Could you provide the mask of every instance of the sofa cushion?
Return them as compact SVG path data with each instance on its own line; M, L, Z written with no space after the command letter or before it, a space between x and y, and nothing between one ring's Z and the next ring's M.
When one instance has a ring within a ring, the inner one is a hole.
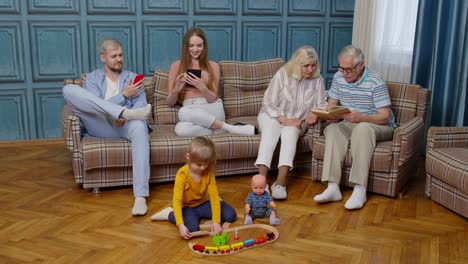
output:
M438 148L434 149L430 149L427 153L426 158L426 173L456 188L461 190L466 193L468 193L468 148Z
M261 108L264 93L271 79L276 72L284 64L283 59L273 59L253 62L223 61L219 62L221 73L222 96L224 104L226 119L249 116L257 116Z
M154 124L158 125L171 124L176 124L178 121L178 116L177 114L180 107L178 104L172 107L168 105L166 101L168 94L168 71L163 70L155 71L153 80L154 84L153 108L154 116Z
M391 169L392 151L393 146L392 141L384 141L382 142L378 142L375 149L373 158L371 162L370 170L375 171L384 172L388 173ZM324 160L325 140L325 136L322 136L317 139L319 140L314 141L313 148L313 157L320 160ZM344 162L347 167L352 167L352 158L351 151L348 149Z
M84 159L83 164L86 171L95 169L125 167L132 167L132 160L131 145L128 140L119 138L107 138L83 137L82 142ZM174 125L152 125L153 132L150 135L150 165L182 164L186 162L186 155L187 147L192 139L192 137L184 137L176 136L174 132ZM215 142L218 161L225 160L253 158L257 157L261 135L254 135L250 136L225 133L219 133L208 136ZM304 136L299 139L297 149L297 155L302 155L302 153L310 153L309 137Z
M132 165L131 158L131 145L129 141L121 138L99 138L86 136L82 138L83 164L85 170L118 167L127 167Z
M152 165L186 163L186 154L187 148L193 137L183 137L174 135L174 125L160 125L158 126L153 126L154 131L150 135L151 163ZM250 136L227 133L216 133L208 136L216 145L217 160L225 160L251 158L256 158L258 153L258 149L261 137L261 135L254 135ZM310 152L308 137L301 137L298 143L297 153Z

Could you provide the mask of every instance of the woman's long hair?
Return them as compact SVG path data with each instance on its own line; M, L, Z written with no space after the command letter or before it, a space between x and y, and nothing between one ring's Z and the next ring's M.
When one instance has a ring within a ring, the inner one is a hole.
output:
M186 72L190 65L192 59L189 50L191 36L195 36L200 37L203 41L203 50L199 57L199 63L200 69L207 71L209 75L209 80L207 85L208 89L212 91L212 92L216 92L216 85L213 70L209 62L208 55L208 43L206 37L204 33L201 29L196 27L191 27L184 36L184 38L181 53L180 63L177 75ZM183 96L183 92L179 94Z

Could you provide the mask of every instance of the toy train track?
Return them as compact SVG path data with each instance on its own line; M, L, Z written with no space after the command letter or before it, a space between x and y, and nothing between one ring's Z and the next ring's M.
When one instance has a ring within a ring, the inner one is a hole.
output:
M230 255L241 252L245 250L255 248L259 246L271 243L277 240L279 236L279 231L274 227L269 225L261 224L252 224L224 229L224 231L229 232L233 232L237 229L238 230L255 229L262 229L266 230L265 235L259 237L246 239L241 241L230 244L219 246L205 246L201 244L193 243L189 242L188 245L191 250L196 253L201 255L210 256L221 256ZM213 232L205 231L197 231L192 233L192 238L199 236L213 235Z

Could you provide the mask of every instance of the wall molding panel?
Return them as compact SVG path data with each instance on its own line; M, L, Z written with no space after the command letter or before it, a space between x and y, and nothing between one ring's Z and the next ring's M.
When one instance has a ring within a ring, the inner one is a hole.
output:
M30 37L32 50L31 55L33 63L33 81L46 81L77 77L80 75L82 68L81 55L80 27L78 22L64 22L59 25L54 22L36 22L34 21L30 23Z
M29 137L28 126L28 120L26 102L26 94L24 90L18 90L16 91L0 91L0 111L3 115L0 115L0 123L2 124L0 127L0 134L2 139L13 140L20 140L25 139Z
M38 137L43 138L48 138L61 137L61 129L60 125L61 119L61 112L63 108L64 103L62 94L59 89L37 89L34 91L35 97L35 103L36 109L35 109L37 125L38 133Z
M87 6L87 13L90 14L135 14L135 8L136 0L87 0L88 5Z
M147 22L143 23L144 53L144 68L143 73L146 75L152 75L156 69L169 69L172 62L180 57L180 52L184 35L188 26L186 22L182 22L167 22L163 23Z
M261 60L265 58L271 58L282 57L281 50L281 24L278 22L265 22L261 23L251 22L244 22L243 27L242 60L246 61L251 60Z
M22 43L20 28L20 23L4 23L0 22L0 42L2 46L0 50L0 82L19 82L24 81L24 68L23 64Z
M188 14L188 1L186 0L143 0L143 13L163 14L168 15L177 14L181 15Z
M236 34L236 21L229 21L221 22L214 24L210 21L196 21L194 25L201 28L205 33L205 34L210 41L209 44L209 58L215 61L228 60L234 60L236 51L235 49L235 45L237 41Z
M292 0L288 1L288 15L292 16L299 15L321 16L325 16L326 12L326 4L325 0Z
M330 25L329 32L330 36L329 45L328 45L330 49L328 55L327 54L328 62L327 73L335 73L338 68L338 62L337 58L342 48L347 45L351 45L352 33L352 24L344 23L336 23L332 22Z
M286 57L290 58L296 49L306 44L313 47L317 51L320 61L324 58L324 51L323 47L324 43L325 33L324 29L325 27L324 23L310 23L292 22L287 25L288 38L287 36L287 52Z
M341 48L351 43L355 0L0 0L0 110L2 114L0 118L0 140L20 140L61 137L61 110L64 104L62 94L63 78L78 78L83 74L103 66L98 53L98 45L104 38L115 38L122 43L124 55L124 69L152 76L155 70L168 70L173 61L179 58L184 35L191 26L201 27L207 35L210 59L215 61L228 60L252 61L278 57L287 61L298 47L305 45L314 46L319 56L322 74L328 88L337 69L337 56Z
M20 7L19 0L0 0L0 14L19 14L20 12Z
M52 13L65 14L78 14L80 6L80 1L63 0L57 1L59 0L28 0L28 12L31 14L48 14Z
M354 13L354 7L355 1L353 0L335 0L330 2L331 4L331 16L334 16L353 17Z
M195 0L194 14L197 15L232 15L236 14L236 5L235 1L229 0Z
M274 15L278 16L282 15L282 7L281 5L283 1L277 0L245 0L241 1L243 4L243 14L246 15Z

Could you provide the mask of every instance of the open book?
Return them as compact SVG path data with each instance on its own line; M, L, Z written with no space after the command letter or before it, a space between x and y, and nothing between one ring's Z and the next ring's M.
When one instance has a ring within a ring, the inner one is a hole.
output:
M311 110L312 114L313 113L322 119L326 120L329 119L338 119L340 115L352 112L346 107L340 106L335 106L328 109L329 110L315 109Z

